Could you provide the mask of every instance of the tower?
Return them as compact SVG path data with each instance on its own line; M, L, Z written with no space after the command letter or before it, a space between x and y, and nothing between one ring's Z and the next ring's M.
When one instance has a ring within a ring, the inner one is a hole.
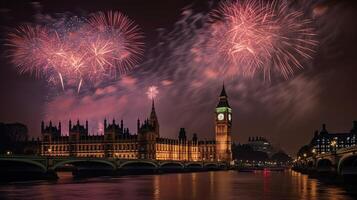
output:
M215 114L215 128L216 150L216 159L219 161L224 161L229 162L232 160L231 143L231 138L232 116L232 110L228 102L228 97L226 93L224 85L223 85L221 93L219 97L219 101L216 107Z
M156 159L156 147L155 149L157 137L158 139L159 137L159 124L155 109L154 102L154 100L152 100L152 106L151 110L150 117L143 121L145 122L140 126L140 121L138 120L138 130L139 150L139 157L142 159Z
M152 126L154 129L154 130L156 137L159 137L159 124L155 109L154 99L152 99L152 107L150 115L150 122Z

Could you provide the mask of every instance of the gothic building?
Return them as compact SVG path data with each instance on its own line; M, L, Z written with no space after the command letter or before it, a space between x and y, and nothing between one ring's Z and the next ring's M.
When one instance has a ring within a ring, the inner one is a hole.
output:
M41 148L41 155L46 156L61 156L84 157L104 157L126 159L145 159L168 160L193 161L221 161L228 162L232 161L231 144L232 110L228 102L228 98L224 86L223 86L218 104L215 110L215 140L208 141L206 140L198 140L197 134L193 134L191 139L187 137L185 129L181 128L179 132L178 139L172 139L161 137L159 129L159 123L155 108L154 101L152 101L152 109L149 117L142 122L138 118L137 123L137 134L132 134L129 129L124 127L123 120L118 125L114 120L110 124L105 118L104 123L104 135L89 135L88 128L88 121L85 122L85 126L81 125L79 121L74 125L69 121L69 135L62 135L61 122L55 127L50 120L48 127L42 121L41 128L42 137Z

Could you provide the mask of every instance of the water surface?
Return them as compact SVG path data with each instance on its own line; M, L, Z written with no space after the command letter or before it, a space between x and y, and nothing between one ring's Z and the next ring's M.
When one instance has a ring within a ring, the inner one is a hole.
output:
M315 179L310 179L305 175L293 171L279 172L266 172L262 171L253 173L230 171L218 171L214 172L185 173L177 174L147 175L133 176L111 177L101 177L78 180L73 180L70 173L59 173L60 179L54 182L44 181L22 182L12 183L0 186L0 199L19 199L23 200L32 199L61 199L65 200L72 199L78 200L101 199L109 200L114 199L139 199L176 200L205 199L209 200L218 199L227 200L231 199L252 200L275 200L279 199L290 200L347 200L352 199L342 188L334 185L329 185L322 183Z

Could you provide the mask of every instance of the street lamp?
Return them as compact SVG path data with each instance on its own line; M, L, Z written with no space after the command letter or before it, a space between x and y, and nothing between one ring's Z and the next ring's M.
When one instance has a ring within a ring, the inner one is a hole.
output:
M7 155L11 155L11 151L7 151L6 154Z

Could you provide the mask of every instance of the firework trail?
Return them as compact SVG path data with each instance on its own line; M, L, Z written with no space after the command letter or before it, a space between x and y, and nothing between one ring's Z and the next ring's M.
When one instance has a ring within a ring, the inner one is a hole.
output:
M91 82L99 81L105 77L115 77L126 73L138 62L142 52L143 43L141 41L142 35L138 27L134 22L119 12L98 12L85 19L80 19L77 17L73 17L67 20L59 19L57 23L42 25L25 25L21 26L13 32L9 34L8 41L8 46L10 46L10 57L13 64L18 68L20 73L34 73L37 75L42 75L55 84L59 82L64 91L65 86L65 82L70 85L78 82L77 89L78 93L84 81Z

